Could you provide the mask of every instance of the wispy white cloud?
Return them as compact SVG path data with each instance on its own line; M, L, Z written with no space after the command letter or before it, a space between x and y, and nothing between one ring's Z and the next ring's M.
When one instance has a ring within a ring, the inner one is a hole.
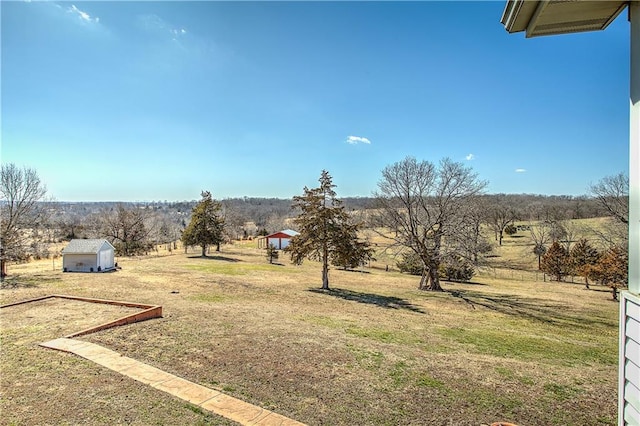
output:
M350 144L359 144L357 143L371 144L371 142L368 138L364 137L354 136L348 136L346 142Z
M163 34L168 35L174 40L178 40L178 38L187 35L187 29L180 27L175 27L168 23L158 16L154 14L144 15L137 17L142 27L147 31L151 32L155 32L159 34Z
M518 173L522 173L526 172L526 169L522 168L519 168L515 169L515 172Z
M90 23L98 23L100 18L96 17L94 18L90 16L87 12L81 10L74 5L72 4L67 10L67 12L75 14L79 17L78 18L85 22Z
M469 154L465 157L467 161L471 161L475 159L475 158L474 154L471 153Z

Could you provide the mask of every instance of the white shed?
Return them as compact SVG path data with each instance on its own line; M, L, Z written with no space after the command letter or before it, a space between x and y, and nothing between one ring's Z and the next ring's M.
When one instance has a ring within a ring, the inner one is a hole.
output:
M72 239L69 243L62 251L63 259L63 272L97 272L109 270L115 268L115 247L105 239Z

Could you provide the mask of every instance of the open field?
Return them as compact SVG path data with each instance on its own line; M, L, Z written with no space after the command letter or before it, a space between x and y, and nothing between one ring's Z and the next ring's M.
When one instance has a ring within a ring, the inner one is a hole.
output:
M581 284L537 282L518 279L495 279L491 274L475 276L473 283L443 283L446 293L427 293L416 290L418 278L384 270L382 263L361 273L331 270L332 292L319 292L320 270L318 263L308 262L298 268L282 257L279 265L268 265L262 253L248 244L223 247L223 251L203 260L194 252L134 259L119 258L120 272L100 274L65 274L53 269L52 260L8 267L15 286L0 290L1 304L54 293L163 305L164 318L111 329L81 337L166 371L312 425L394 424L475 425L502 420L524 425L615 425L617 392L617 306L606 289L584 290ZM71 319L82 321L82 312L55 307L39 311L35 307L0 310L2 344L0 395L1 424L233 424L218 417L79 358L38 347L37 343L63 335ZM118 313L89 310L85 315L110 317Z

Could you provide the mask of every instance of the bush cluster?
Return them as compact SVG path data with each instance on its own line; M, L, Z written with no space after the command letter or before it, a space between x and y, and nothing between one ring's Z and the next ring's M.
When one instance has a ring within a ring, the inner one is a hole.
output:
M475 273L475 270L470 262L459 257L451 256L444 260L439 267L439 277L451 281L461 281L465 282L470 280ZM413 252L409 252L402 255L402 258L396 264L399 270L404 273L408 273L412 275L422 275L423 271L423 266L422 262L417 254Z

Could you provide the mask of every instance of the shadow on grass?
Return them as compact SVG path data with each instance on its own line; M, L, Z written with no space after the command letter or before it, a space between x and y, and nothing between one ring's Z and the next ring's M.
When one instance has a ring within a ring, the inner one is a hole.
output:
M307 290L314 293L327 295L347 300L365 304L370 304L389 309L400 309L407 310L418 313L425 314L426 312L420 308L403 299L397 297L377 295L379 294L358 292L349 290L339 289L334 289L326 290L314 288L311 288Z
M337 269L338 271L345 272L357 273L366 274L370 274L370 272L368 271L352 269Z
M26 279L20 276L10 276L4 278L0 283L0 289L7 289L30 288L34 288L38 285L34 282L34 278L30 279ZM50 279L41 279L41 281L53 281Z
M208 256L188 256L188 258L193 259L214 260L224 261L231 262L241 262L241 260L239 259L222 256L218 255L210 256L206 255Z
M503 294L487 294L471 290L452 290L448 292L454 297L458 298L469 304L474 309L479 306L504 314L555 325L586 328L596 325L609 327L617 325L613 322L602 318L596 318L578 313L571 315L569 304L553 303L545 299L520 297L515 295Z
M480 286L487 286L488 284L478 282L470 281L462 281L446 280L440 280L443 282L451 283L461 285Z

